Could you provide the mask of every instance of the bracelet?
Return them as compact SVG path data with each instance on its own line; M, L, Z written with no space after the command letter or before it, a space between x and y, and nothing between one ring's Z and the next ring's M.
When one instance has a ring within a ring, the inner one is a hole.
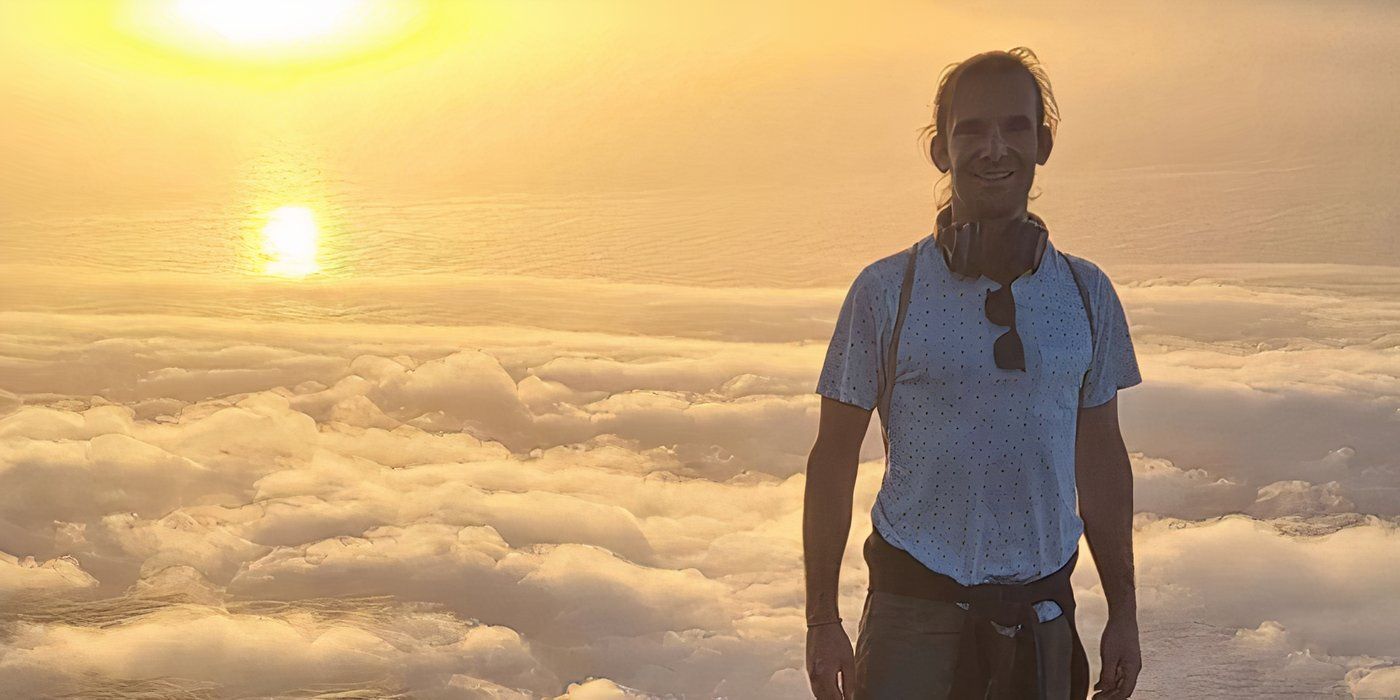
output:
M818 622L808 622L807 626L809 629L813 627L823 625L842 622L842 618L838 617L836 619Z

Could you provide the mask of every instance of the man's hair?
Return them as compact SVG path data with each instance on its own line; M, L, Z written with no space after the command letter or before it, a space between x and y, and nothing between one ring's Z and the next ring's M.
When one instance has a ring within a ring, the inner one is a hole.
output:
M1059 120L1059 112L1048 77L1035 54L1030 48L1022 46L1005 51L988 51L944 67L936 90L931 121L919 130L918 140L922 147L922 152L932 160L931 148L933 137L947 131L948 109L959 78L970 71L996 67L1010 67L1023 70L1031 77L1039 99L1037 117L1039 124L1047 126L1054 136ZM935 198L938 211L948 206L952 197L951 186L939 193L939 185L952 174L950 169L935 185ZM1034 194L1028 197L1033 200L1040 195Z

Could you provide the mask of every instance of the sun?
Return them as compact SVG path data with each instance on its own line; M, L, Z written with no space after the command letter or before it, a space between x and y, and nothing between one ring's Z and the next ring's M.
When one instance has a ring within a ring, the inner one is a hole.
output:
M283 0L239 0L235 3L224 0L180 0L172 9L180 19L195 27L202 27L212 31L232 43L247 46L288 43L332 35L344 28L364 6L362 0L321 0L294 2Z
M309 208L301 206L283 206L270 213L263 231L262 248L264 254L270 257L265 267L265 273L275 276L297 278L304 277L321 269L316 259L320 232L312 212Z
M281 62L322 59L357 53L401 38L422 23L423 8L418 0L197 0L135 0L122 22L128 31L191 55L241 62Z

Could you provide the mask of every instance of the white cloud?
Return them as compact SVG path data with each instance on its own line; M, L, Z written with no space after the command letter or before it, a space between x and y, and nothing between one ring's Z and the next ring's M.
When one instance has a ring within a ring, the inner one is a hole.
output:
M804 697L802 503L819 402L811 391L831 315L840 290L746 302L782 306L699 339L489 327L222 324L152 317L121 320L4 314L7 348L28 348L25 361L0 361L0 554L0 595L48 604L83 602L45 627L8 614L0 684L40 694L94 671L105 689L134 690L158 675L186 688L253 688L282 693L317 683L355 685L377 668L421 697ZM1295 687L1322 694L1340 686L1379 697L1391 690L1400 649L1386 631L1400 624L1389 575L1397 566L1400 482L1395 335L1375 332L1393 310L1383 294L1358 291L1370 315L1332 297L1343 278L1322 277L1289 291L1245 268L1227 286L1158 278L1122 285L1146 381L1119 399L1135 480L1139 598L1147 664L1138 696L1238 697ZM866 583L860 548L881 475L878 428L872 420L863 449L841 582L841 607L853 639ZM1087 546L1075 578L1085 645L1094 653L1106 603ZM698 290L666 322L713 313ZM263 674L238 673L261 654L279 657ZM333 608L335 596L379 596Z
M14 628L15 637L0 659L0 679L7 690L28 697L66 692L137 686L142 679L169 677L173 687L195 688L209 683L227 693L264 694L317 687L377 688L386 692L439 692L450 684L465 689L469 678L537 697L558 686L560 680L546 669L518 633L507 628L470 624L449 616L371 600L309 601L303 604L223 606L189 604L143 604L140 597L120 600L126 610L72 610L67 622L55 624L21 623Z

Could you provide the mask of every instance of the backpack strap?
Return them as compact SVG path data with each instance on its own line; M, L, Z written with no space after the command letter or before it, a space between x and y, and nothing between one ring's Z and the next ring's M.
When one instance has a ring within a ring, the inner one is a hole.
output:
M918 250L918 241L909 248L907 262L902 285L899 304L884 365L884 376L877 403L880 419L882 434L887 456L889 448L888 431L890 404L890 395L893 390L900 334L911 295Z
M1076 267L1069 258L1061 251L1057 250L1069 268L1079 293L1089 323L1091 344L1091 365L1092 363L1092 352L1096 345L1094 341L1095 337L1094 323L1091 303L1090 298L1082 282ZM1082 398L1083 392L1083 379L1081 379L1081 384L1080 393ZM1085 374L1087 375L1087 368Z

